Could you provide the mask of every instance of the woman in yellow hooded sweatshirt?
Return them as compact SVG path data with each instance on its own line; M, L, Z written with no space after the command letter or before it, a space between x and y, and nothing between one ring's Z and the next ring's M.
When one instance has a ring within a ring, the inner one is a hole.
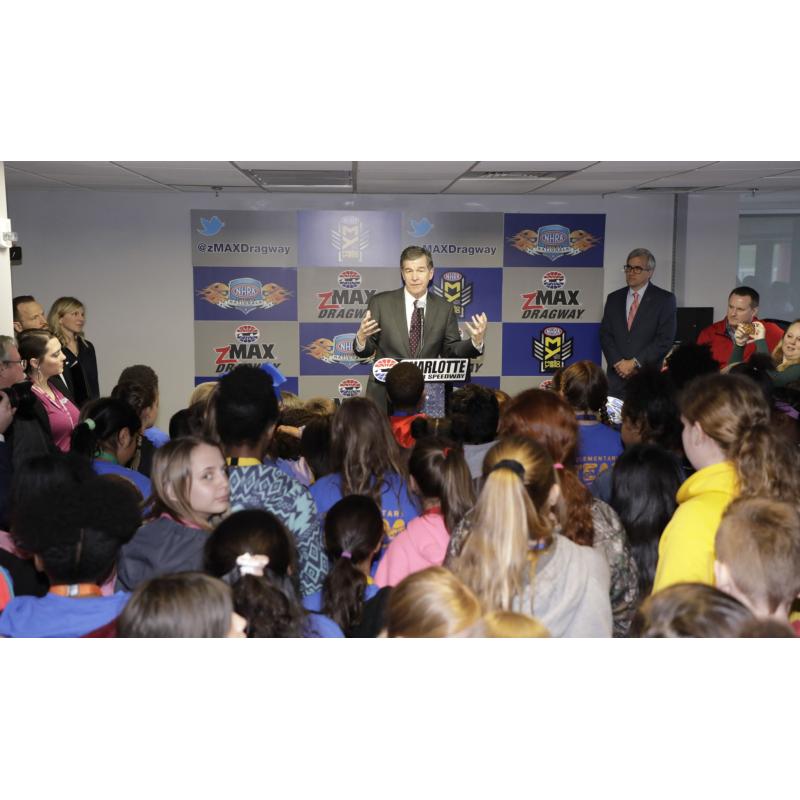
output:
M770 427L770 409L761 390L748 378L732 375L710 375L695 380L685 389L681 401L682 439L686 456L697 471L683 483L677 493L678 507L661 536L653 593L673 584L687 582L714 584L715 536L723 513L730 502L737 496L767 497L796 502L798 495L798 456L785 441L779 440Z

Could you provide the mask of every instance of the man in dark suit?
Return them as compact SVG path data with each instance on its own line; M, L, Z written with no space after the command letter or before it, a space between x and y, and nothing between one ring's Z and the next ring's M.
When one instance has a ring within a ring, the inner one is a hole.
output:
M354 353L363 359L374 355L376 360L387 357L399 360L406 358L467 357L474 358L482 353L487 322L486 314L473 315L466 327L471 339L461 340L453 306L444 299L428 293L428 287L435 271L430 253L424 248L411 245L403 251L400 258L401 275L404 286L395 290L378 293L371 298L355 338ZM386 409L385 386L370 375L367 387L367 396L373 399L381 410Z
M611 293L607 297L600 329L601 348L606 359L610 396L624 398L626 380L646 363L660 364L674 342L676 330L676 300L673 294L650 283L656 265L654 256L646 248L636 248L629 254L624 268L627 286Z

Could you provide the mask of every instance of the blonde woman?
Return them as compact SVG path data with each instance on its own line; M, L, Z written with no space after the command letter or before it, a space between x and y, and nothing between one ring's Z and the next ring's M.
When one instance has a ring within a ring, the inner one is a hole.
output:
M800 381L800 319L792 322L786 330L781 340L771 354L773 360L776 365L776 369L767 371L774 385L779 387ZM765 326L760 322L755 320L750 324L752 331L744 324L738 326L735 332L736 343L733 349L730 361L731 366L742 361L744 348L749 342L755 342L757 353L768 354L768 350L765 337Z
M62 350L66 358L66 367L70 372L73 384L76 405L80 407L89 400L99 397L99 387L97 363L94 346L84 338L85 306L74 297L60 297L53 304L48 315L48 325L60 342Z
M535 617L556 637L612 637L612 614L609 596L610 572L603 553L589 546L579 545L559 533L565 512L561 500L560 473L544 446L526 437L511 437L501 441L487 453L484 464L485 482L473 512L460 527L463 544L457 556L445 563L476 595L485 611L515 611Z

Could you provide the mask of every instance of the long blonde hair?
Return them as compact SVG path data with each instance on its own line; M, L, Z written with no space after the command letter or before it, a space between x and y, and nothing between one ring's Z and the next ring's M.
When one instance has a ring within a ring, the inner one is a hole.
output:
M452 562L453 572L473 590L486 610L513 610L513 602L532 582L538 552L552 545L553 529L546 506L551 489L558 479L551 456L541 444L525 437L511 437L500 441L487 453L484 463L485 482L473 512L469 534L460 553ZM563 513L559 504L557 513L560 517Z
M48 326L64 347L68 344L61 321L63 316L69 313L79 310L85 311L85 307L83 303L74 297L68 296L57 298L53 303L47 316ZM84 334L81 332L76 335L78 339L85 342Z
M771 355L777 366L777 371L782 371L789 367L800 363L800 357L787 361L784 365L783 343L786 333L785 331L784 334L780 341L773 351ZM796 324L800 324L800 319L796 319L787 327L786 331Z

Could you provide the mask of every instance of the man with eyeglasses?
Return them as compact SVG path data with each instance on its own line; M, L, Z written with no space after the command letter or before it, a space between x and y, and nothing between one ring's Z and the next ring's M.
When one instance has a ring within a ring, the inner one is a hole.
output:
M630 252L623 268L627 286L608 295L600 328L601 347L607 362L607 373L609 385L609 395L623 399L627 380L646 363L660 364L674 342L676 330L676 300L673 294L651 283L656 264L653 254L645 248L636 248Z

